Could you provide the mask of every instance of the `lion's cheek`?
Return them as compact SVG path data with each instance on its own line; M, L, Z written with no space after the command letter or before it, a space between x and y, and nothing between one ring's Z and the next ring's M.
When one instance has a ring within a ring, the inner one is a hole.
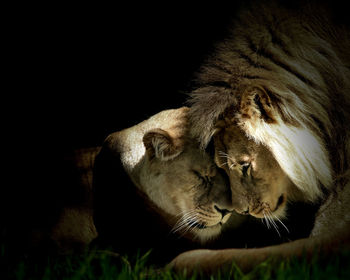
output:
M180 208L179 203L181 195L182 194L172 188L168 187L172 185L168 181L167 183L166 176L160 175L155 176L150 171L144 176L142 178L143 182L143 186L142 190L148 197L152 201L164 212L173 216L176 216Z
M263 179L258 179L259 183L256 187L261 190L260 191L263 197L263 201L268 203L272 210L274 209L274 205L276 205L281 195L287 195L288 189L291 182L287 176L283 172L279 167L274 170L270 170L262 174L257 174L258 178L265 178Z

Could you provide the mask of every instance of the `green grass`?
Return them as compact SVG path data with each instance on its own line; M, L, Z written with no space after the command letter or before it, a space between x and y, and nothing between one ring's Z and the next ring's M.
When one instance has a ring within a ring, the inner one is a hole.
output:
M244 274L233 263L231 270L225 274L219 273L210 277L202 275L198 273L190 277L186 277L186 275L158 269L150 263L152 253L150 252L144 255L132 257L120 256L104 251L92 251L81 255L38 258L29 258L24 257L11 264L6 259L6 255L3 249L1 250L2 274L1 279L23 279L27 280L32 279L71 279L75 280L82 279L114 279L118 280L127 279L172 279L176 280L187 279L242 279L246 280L255 279L275 279L279 280L284 279L292 280L295 279L325 279L329 280L334 279L350 279L350 252L343 252L336 256L320 261L316 255L311 261L304 258L300 260L294 259L275 262L268 260L262 263L249 273Z

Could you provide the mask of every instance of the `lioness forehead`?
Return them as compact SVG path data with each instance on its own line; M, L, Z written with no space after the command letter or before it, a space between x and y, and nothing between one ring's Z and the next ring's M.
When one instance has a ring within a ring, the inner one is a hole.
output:
M198 149L196 150L191 150L187 155L185 152L184 156L187 157L188 161L188 170L191 171L196 170L200 170L203 174L204 175L210 176L214 174L216 169L217 168L212 158L206 153Z

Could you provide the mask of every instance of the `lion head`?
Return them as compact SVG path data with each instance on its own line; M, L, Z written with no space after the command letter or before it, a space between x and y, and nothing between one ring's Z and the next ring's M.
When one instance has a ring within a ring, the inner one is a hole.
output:
M230 178L233 205L238 212L266 218L267 225L271 224L277 229L277 221L282 217L288 200L302 200L318 208L309 238L277 246L256 249L212 251L199 250L185 253L176 258L172 263L176 268L187 268L187 272L194 268L209 272L230 268L233 261L246 271L271 256L280 258L304 256L306 251L311 256L316 246L318 254L338 253L349 242L342 236L349 236L349 220L346 214L349 210L350 117L349 26L343 22L329 3L313 3L291 6L278 1L245 1L234 16L233 24L228 26L226 38L215 45L215 50L201 67L196 80L196 88L190 94L190 117L192 125L191 131L199 140L204 149L213 139L215 147L215 160L218 166L224 169Z
M234 29L232 39L218 46L217 51L205 64L198 75L197 81L200 86L190 94L190 117L192 125L191 131L199 140L203 148L215 137L216 161L228 174L237 211L241 213L246 211L257 217L263 217L263 208L277 217L282 217L286 200L299 199L313 203L325 197L324 194L332 190L337 177L345 172L347 168L346 144L348 137L349 102L344 90L349 88L348 80L344 74L348 72L330 47L321 54L326 57L313 62L313 72L304 72L303 76L276 65L271 57L275 50L272 43L263 40L260 33L255 36L246 36L243 29ZM306 68L310 60L300 59L300 69ZM333 76L332 81L322 70L326 67ZM308 82L317 77L325 83L321 85L316 82ZM277 67L271 70L271 64ZM272 53L268 58L265 53ZM291 58L285 57L286 62ZM254 51L258 48L260 52Z
M229 176L230 183L233 195L232 200L236 211L242 214L249 214L259 218L272 217L276 218L285 216L284 215L287 198L296 191L295 187L266 146L256 143L253 139L249 139L240 128L222 121L221 123L222 127L218 129L214 137L215 153L215 161L218 166L224 169Z
M149 202L157 214L161 216L172 228L172 232L178 233L191 239L204 242L220 234L223 225L227 222L233 211L231 203L231 192L226 178L220 173L211 156L200 149L198 142L190 137L187 128L187 116L188 108L162 111L144 122L127 129L108 135L103 149L107 148L120 158L125 170L136 187Z
M313 128L307 128L305 124L287 119L281 115L282 104L273 103L274 97L268 94L266 89L262 87L254 87L246 86L235 100L225 104L226 108L219 108L221 112L212 124L210 133L203 131L199 132L197 125L204 119L208 120L208 117L201 117L200 121L193 122L194 126L194 132L198 133L205 145L214 135L215 153L215 160L218 166L224 169L230 178L234 207L238 213L250 214L256 217L278 219L284 216L286 203L289 200L301 200L314 202L323 196L323 189L331 188L332 176L332 170L329 153L319 129ZM198 116L199 103L192 106L192 120ZM206 107L202 105L201 111Z

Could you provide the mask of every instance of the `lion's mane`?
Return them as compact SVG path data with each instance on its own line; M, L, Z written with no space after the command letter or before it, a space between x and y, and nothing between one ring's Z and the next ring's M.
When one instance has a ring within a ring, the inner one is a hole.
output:
M270 7L263 6L253 9L246 9L233 24L233 29L226 40L217 45L216 51L206 62L200 70L196 80L198 86L190 95L189 102L191 106L190 116L193 126L193 132L199 139L203 147L207 145L215 131L215 124L223 116L231 116L234 122L245 131L248 137L266 145L271 151L281 167L297 187L302 190L306 199L313 201L323 196L324 190L334 189L337 179L341 177L348 168L349 150L350 74L348 57L344 51L349 44L349 32L338 26L325 24L326 18L322 22L316 12L310 13L306 6L303 11L296 10L288 11L292 16L285 20L286 9L274 7L280 17L268 16L264 11Z

